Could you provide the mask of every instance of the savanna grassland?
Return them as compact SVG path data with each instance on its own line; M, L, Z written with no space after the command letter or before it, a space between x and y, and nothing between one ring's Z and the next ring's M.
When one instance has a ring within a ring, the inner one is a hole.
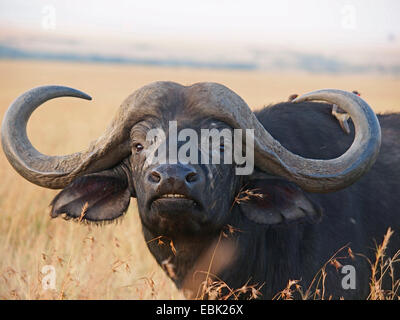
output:
M13 170L2 152L0 154L0 299L180 299L184 297L174 286L154 260L148 251L142 235L140 223L134 198L124 219L116 224L109 224L101 227L68 222L61 219L50 219L48 205L57 192L36 186L26 181ZM302 93L321 88L335 88L347 90L358 90L376 112L400 111L400 78L374 75L317 75L302 73L264 73L260 72L136 66L27 61L14 61L0 60L0 115L1 119L12 101L21 93L33 87L48 84L56 84L74 87L91 95L94 100L90 102L71 98L62 98L48 102L34 113L28 125L28 134L34 146L41 152L52 155L72 153L85 148L103 132L122 101L136 89L143 85L156 80L169 80L187 84L203 81L212 81L225 84L243 97L254 110L267 104L284 100L292 93ZM51 264L56 270L56 290L42 290L42 267Z

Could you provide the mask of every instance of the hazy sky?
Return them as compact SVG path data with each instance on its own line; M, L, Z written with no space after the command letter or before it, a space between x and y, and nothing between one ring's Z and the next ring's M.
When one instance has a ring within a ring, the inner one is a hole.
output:
M7 26L42 30L48 27L53 33L98 34L105 33L117 36L150 36L201 39L227 40L241 42L261 41L265 40L289 43L352 43L361 45L370 44L400 44L400 0L353 0L349 1L315 0L292 1L286 0L269 1L261 0L205 0L199 1L167 0L115 1L103 0L73 0L65 1L35 0L0 0L0 26Z

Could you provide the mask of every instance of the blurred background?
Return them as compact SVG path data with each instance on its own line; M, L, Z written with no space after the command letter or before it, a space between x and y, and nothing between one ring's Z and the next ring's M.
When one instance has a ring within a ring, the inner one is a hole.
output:
M400 75L400 3L395 0L349 0L329 1L305 0L301 1L223 0L185 1L181 0L117 1L63 1L33 0L28 2L20 0L1 0L0 5L0 58L25 58L54 60L104 62L165 66L181 66L230 69L278 71L299 71L341 73L356 73L375 72Z
M190 84L201 81L215 81L226 85L237 93L254 109L285 100L293 93L299 94L322 88L357 90L376 112L400 111L400 2L396 0L296 1L213 0L193 1L172 0L110 1L0 0L0 119L15 98L23 92L39 85L56 84L70 86L88 93L95 99L91 102L68 98L57 99L46 103L33 114L28 124L28 134L34 146L41 152L52 155L72 153L84 149L103 132L123 100L136 89L152 81L167 80ZM49 218L48 205L58 191L44 189L27 182L13 170L4 155L0 153L0 299L178 299L183 297L151 256L144 241L134 198L122 223L96 227ZM54 286L45 285L48 266L52 266L56 276Z

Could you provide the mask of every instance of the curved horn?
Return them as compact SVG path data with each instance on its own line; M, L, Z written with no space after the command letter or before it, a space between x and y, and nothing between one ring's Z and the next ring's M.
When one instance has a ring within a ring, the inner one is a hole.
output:
M336 104L351 115L355 128L355 138L350 148L340 157L329 160L307 159L292 153L271 136L247 105L238 95L224 86L213 83L200 83L187 88L186 96L191 101L189 105L193 108L197 105L199 113L219 118L237 128L253 128L255 135L254 144L255 164L261 169L286 178L296 183L306 191L315 192L331 192L350 185L366 173L375 161L380 148L381 134L378 119L372 110L364 100L354 94L339 90L330 89L315 91L295 99L294 103L309 100L320 100ZM42 103L52 98L64 96L89 97L81 92L70 88L53 86L40 87L31 90L16 99L7 112L2 124L2 144L7 157L16 170L23 176L32 182L48 188L63 188L77 176L105 169L115 165L130 153L129 138L129 131L133 124L146 114L158 115L160 103L166 104L165 99L175 95L167 94L185 88L177 84L166 82L158 82L144 87L126 99L111 125L102 136L93 143L86 151L65 156L50 157L42 154L33 148L26 135L26 124L32 112Z
M273 138L242 99L227 87L213 83L202 83L192 86L193 90L201 101L207 101L207 108L202 108L202 112L207 115L217 117L234 127L243 129L248 128L254 129L254 155L255 165L262 170L284 177L294 182L306 191L313 192L332 192L349 186L366 173L375 161L379 152L381 140L380 126L376 115L365 101L355 94L340 90L328 89L315 91L304 95L293 100L294 103L303 101L320 100L337 105L351 115L355 128L355 138L351 146L344 154L337 158L328 160L312 159L304 158L289 151Z
M268 171L285 177L294 182L308 192L332 192L347 187L359 179L362 175L368 171L375 161L379 152L381 141L381 132L378 120L374 112L365 101L356 95L342 90L326 89L308 93L293 100L294 103L305 101L319 100L337 105L351 115L355 128L355 138L351 146L344 154L337 158L328 160L312 159L305 158L295 154L286 149L263 128L256 139L255 144L255 161L258 166Z
M28 180L36 184L44 187L57 189L64 187L72 181L76 176L104 169L114 165L129 153L129 149L123 146L123 140L120 133L110 127L104 135L90 145L88 150L81 152L63 156L50 156L42 154L33 147L27 136L26 127L29 119L33 111L45 102L51 99L59 97L75 97L91 101L91 97L80 91L68 87L58 86L42 86L30 90L24 93L13 102L7 111L2 123L1 136L3 149L9 161L16 171Z
M287 163L291 163L295 162L292 167L297 175L298 184L310 191L319 192L325 192L338 190L348 186L358 180L361 176L367 172L374 163L379 153L381 142L381 130L379 122L374 112L368 104L360 97L352 93L341 90L331 89L312 91L293 100L294 103L305 101L309 101L318 100L337 105L350 114L355 128L355 137L353 142L349 149L342 155L336 159L326 160L318 160L308 159L296 156L300 159L293 158L290 153L282 154Z

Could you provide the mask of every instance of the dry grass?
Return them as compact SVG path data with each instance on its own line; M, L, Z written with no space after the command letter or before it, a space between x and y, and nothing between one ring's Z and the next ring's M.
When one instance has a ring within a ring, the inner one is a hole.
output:
M400 299L400 279L394 279L394 268L396 263L400 262L400 250L395 253L392 257L387 257L386 252L390 239L393 234L393 230L389 228L381 244L376 246L375 255L375 261L368 260L371 267L371 271L370 292L368 299L373 300L389 300ZM391 288L385 291L383 287L383 282L385 278L390 278ZM395 266L398 268L398 265Z
M391 257L387 256L386 253L390 239L394 232L389 228L384 236L383 242L375 247L375 260L370 261L366 256L358 254L354 254L350 247L346 246L338 250L322 267L306 289L299 284L300 280L289 280L287 286L273 298L277 300L292 300L295 295L300 297L303 300L331 300L333 296L326 296L327 265L333 265L337 272L343 267L339 260L350 258L354 260L356 255L368 260L371 270L371 276L369 284L369 294L366 300L400 300L400 279L395 279L394 274L394 269L400 267L400 249ZM391 283L390 288L385 288L384 283L387 279Z
M123 222L99 227L49 218L48 205L57 192L35 186L26 181L15 172L0 151L0 299L180 299L185 297L174 286L151 256L144 241L134 199ZM259 108L265 104L285 100L292 93L300 93L324 87L331 87L349 90L357 89L368 102L378 111L400 110L400 78L364 76L338 76L299 74L266 74L257 72L200 70L128 66L17 61L0 61L1 86L0 95L0 115L1 119L9 105L19 94L35 86L47 84L58 84L72 86L93 95L94 101L90 102L69 98L53 100L35 112L28 126L29 135L34 145L42 152L54 155L74 152L84 148L101 134L125 97L138 87L156 80L171 80L186 84L202 81L215 81L225 84L237 92L254 108ZM42 287L43 275L41 271L44 265L54 265L56 272L56 289L44 291ZM210 278L207 288L209 294L213 291L209 284L218 292L221 283ZM372 287L378 286L382 271L390 274L391 268L386 265L377 275ZM233 288L228 293L234 295L246 290L242 288ZM257 295L256 287L248 286L252 295ZM378 289L374 290L373 298L382 296Z

